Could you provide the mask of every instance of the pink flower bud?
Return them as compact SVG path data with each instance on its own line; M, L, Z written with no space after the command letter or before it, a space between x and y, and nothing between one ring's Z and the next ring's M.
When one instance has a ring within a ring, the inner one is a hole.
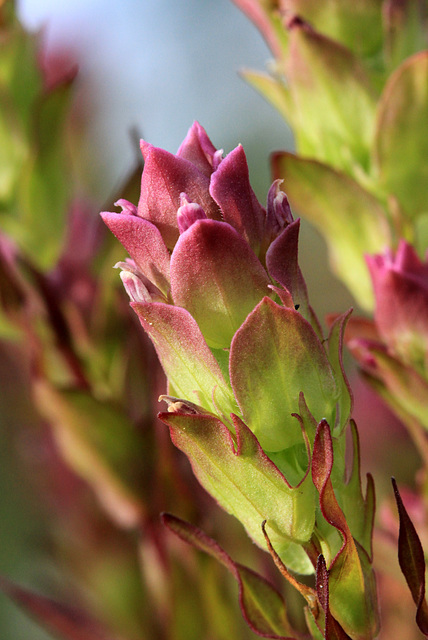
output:
M184 233L192 224L198 220L206 219L207 217L204 210L199 204L189 201L185 193L180 194L181 205L177 212L177 221L180 234Z
M413 366L421 373L426 373L428 342L428 263L421 261L411 245L402 239L395 254L389 251L382 255L368 256L366 260L369 267L373 283L376 301L375 320L380 336L393 354L401 358L405 363Z

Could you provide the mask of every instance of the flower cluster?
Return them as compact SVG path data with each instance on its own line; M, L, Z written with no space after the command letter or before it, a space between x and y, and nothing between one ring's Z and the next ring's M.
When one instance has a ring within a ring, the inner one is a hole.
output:
M120 199L121 213L104 212L101 216L131 256L119 264L122 279L138 318L155 346L169 383L168 411L159 416L168 425L173 443L187 455L198 479L227 512L237 516L253 540L265 549L272 545L284 565L300 573L313 573L321 553L329 565L331 609L344 628L359 628L362 634L377 628L375 589L370 567L373 496L371 482L363 498L358 470L358 442L354 439L354 481L344 484L344 430L349 422L352 402L341 359L342 337L347 318L343 315L333 326L327 340L323 339L321 328L309 304L306 286L298 264L299 220L293 220L286 195L276 180L269 190L266 210L258 201L250 185L247 162L241 145L223 158L200 125L195 123L175 155L142 141L141 147L145 162L138 206ZM358 589L347 587L364 576ZM339 503L350 512L346 520Z

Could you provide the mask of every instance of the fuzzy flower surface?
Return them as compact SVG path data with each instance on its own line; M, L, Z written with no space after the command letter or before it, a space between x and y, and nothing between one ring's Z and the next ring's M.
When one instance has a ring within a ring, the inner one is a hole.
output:
M258 544L266 546L259 523L266 519L271 540L290 566L305 573L314 569L300 546L311 538L315 524L315 488L310 478L311 449L317 424L323 419L330 425L333 435L339 438L349 418L351 401L340 358L342 323L338 323L324 342L319 324L308 302L307 289L298 264L299 220L294 220L285 194L280 188L281 181L275 181L268 192L266 208L260 204L251 188L246 157L240 145L223 158L199 124L195 122L175 155L144 142L140 143L145 162L138 206L122 200L117 203L123 211L102 213L103 219L131 256L116 266L122 268L121 277L140 322L151 339L168 378L168 412L159 415L168 426L174 443L187 455L200 482L227 511L235 515Z
M269 191L266 210L258 201L250 185L244 149L239 145L223 159L222 152L215 149L203 128L196 122L175 155L142 141L141 146L145 162L138 207L122 200L116 203L123 208L121 213L102 213L103 219L129 253L131 259L118 265L122 268L122 280L140 320L154 342L175 396L186 398L227 419L231 412L237 412L248 424L266 451L280 451L303 441L298 423L290 414L298 410L299 393L303 392L310 409L317 420L325 417L334 424L338 392L334 372L319 338L319 328L308 303L306 287L297 262L298 221L293 220L287 199L276 180ZM269 405L269 421L263 416Z

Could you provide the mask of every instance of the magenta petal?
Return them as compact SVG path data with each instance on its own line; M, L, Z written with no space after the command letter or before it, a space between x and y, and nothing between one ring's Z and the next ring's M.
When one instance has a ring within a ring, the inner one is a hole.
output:
M198 220L206 219L206 215L204 211L200 205L188 201L185 193L182 193L180 197L181 205L177 212L177 221L178 227L180 234L184 233L191 225Z
M209 177L213 171L213 159L217 150L212 143L203 127L198 122L194 122L182 144L180 146L176 155L189 161L193 164L205 175Z
M289 291L292 295L294 304L299 306L299 310L307 320L311 319L306 285L298 263L298 240L299 236L300 220L298 219L286 227L278 238L272 243L267 252L266 257L266 263L270 276Z
M244 239L227 223L210 220L199 220L180 236L171 258L171 294L175 304L186 308L196 320L208 344L214 348L228 348L233 336L246 317L264 296L269 294L269 279L264 269Z
M106 224L125 248L143 274L167 296L169 291L169 274L170 256L159 230L151 223L137 216L120 213L102 212L101 216Z
M377 327L381 336L392 350L406 361L411 362L416 366L424 367L428 342L428 265L420 260L412 247L402 240L395 256L389 252L384 255L367 256L366 259L373 282L376 302L375 318Z
M159 229L168 248L172 249L179 236L177 224L177 211L180 206L180 194L185 192L189 200L200 205L210 218L220 218L220 213L218 207L209 194L209 178L205 175L194 165L186 159L178 157L164 150L143 143L142 148L145 160L145 164L142 177L140 198L138 206L138 215L154 223Z
M207 345L201 332L193 317L185 309L162 303L131 303L132 307L137 314L143 327L153 342L164 370L176 396L192 401L213 413L224 413L227 420L230 413L236 411L236 406L231 389L227 386L218 364Z
M213 174L211 178L210 193L220 207L224 220L234 227L239 233L245 237L257 255L264 235L265 211L258 201L250 185L247 161L243 147L240 145L227 155Z

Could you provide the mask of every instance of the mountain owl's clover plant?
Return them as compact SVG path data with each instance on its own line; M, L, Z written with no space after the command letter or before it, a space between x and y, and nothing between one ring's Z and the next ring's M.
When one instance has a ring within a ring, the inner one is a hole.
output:
M362 494L358 466L358 445L355 439L353 480L344 484L344 430L350 418L351 397L341 364L342 336L347 317L339 318L324 341L321 328L309 304L305 282L298 264L299 220L294 220L280 180L274 182L268 193L266 210L258 201L250 185L246 156L240 145L225 156L213 146L204 129L196 122L175 155L142 141L141 146L145 162L138 205L121 200L116 204L123 209L120 213L104 212L102 218L131 256L120 264L122 281L142 325L153 342L168 379L167 411L159 416L169 427L172 440L188 457L199 480L224 509L239 519L251 538L263 548L271 546L284 566L301 573L313 573L322 553L330 572L330 612L345 630L352 629L352 638L369 638L377 625L374 584L370 566L373 499L371 482L365 499ZM318 608L309 606L316 625L321 628L323 607ZM344 510L351 505L348 522Z

